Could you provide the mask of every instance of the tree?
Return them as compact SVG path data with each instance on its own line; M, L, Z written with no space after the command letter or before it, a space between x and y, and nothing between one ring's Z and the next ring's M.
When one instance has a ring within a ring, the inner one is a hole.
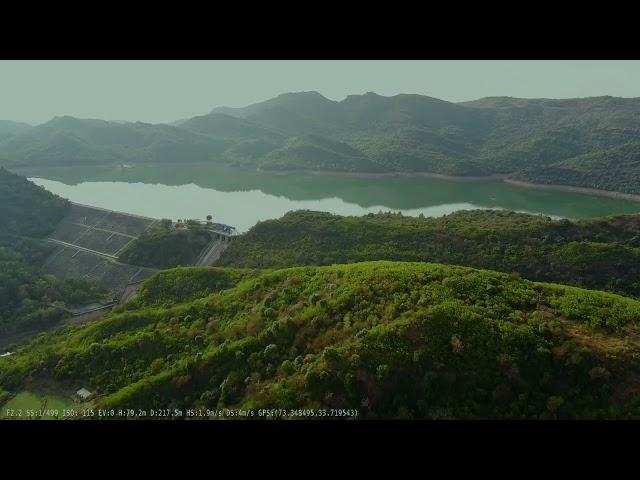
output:
M193 219L189 219L184 222L188 229L196 229L201 226L200 225L200 224L197 220Z

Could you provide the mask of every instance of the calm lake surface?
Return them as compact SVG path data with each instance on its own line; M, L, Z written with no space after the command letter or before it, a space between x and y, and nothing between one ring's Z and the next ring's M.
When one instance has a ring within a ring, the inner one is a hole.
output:
M216 221L234 226L242 233L259 221L280 217L290 210L305 209L330 212L342 215L360 215L381 211L400 211L406 215L439 216L463 209L506 209L572 219L596 217L615 214L640 212L640 203L631 201L564 192L536 190L507 185L498 181L453 181L419 177L366 177L302 174L275 174L236 170L210 165L155 165L130 167L70 167L13 169L50 191L75 202L157 218L204 218L210 213Z

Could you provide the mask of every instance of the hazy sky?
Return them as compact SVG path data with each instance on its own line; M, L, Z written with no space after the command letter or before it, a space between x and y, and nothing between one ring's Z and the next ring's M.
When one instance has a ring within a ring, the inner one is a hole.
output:
M640 97L640 61L258 61L131 61L0 61L0 118L36 124L44 122L57 115L70 115L79 117L151 122L167 122L206 113L216 106L242 106L265 100L284 92L316 90L332 100L341 100L347 95L372 91L385 96L401 93L416 93L453 101L462 101L492 96L564 98L607 95L629 97Z

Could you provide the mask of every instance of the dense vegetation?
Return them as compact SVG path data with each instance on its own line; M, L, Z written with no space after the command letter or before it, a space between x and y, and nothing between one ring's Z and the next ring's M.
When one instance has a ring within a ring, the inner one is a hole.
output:
M20 246L0 245L0 317L0 340L5 335L21 332L46 329L68 316L65 307L91 303L106 297L106 291L95 284L84 279L69 279L61 281L51 275L41 274L37 267L51 250L41 243L24 240Z
M512 275L460 267L418 263L373 262L325 267L304 267L258 273L223 269L183 269L158 273L147 285L139 299L85 328L70 326L42 336L10 357L0 358L0 388L14 393L45 377L74 386L85 385L98 394L96 406L105 408L148 409L174 408L323 409L357 409L359 419L392 418L519 418L542 419L567 418L639 418L640 412L637 390L639 360L638 337L640 301L611 294L549 284L532 283ZM179 285L189 285L186 291L175 292Z
M119 257L120 261L130 264L162 269L194 264L203 250L211 240L211 234L197 225L187 223L185 228L179 229L174 228L170 220L164 220L156 227L146 232L126 248Z
M89 326L66 325L24 346L13 346L14 355L0 358L0 403L44 380L77 388L84 386L97 393L97 406L108 408L275 408L358 409L359 418L640 418L638 395L640 298L640 215L573 221L502 211L463 211L440 218L414 218L388 213L354 218L301 210L257 225L227 249L216 268L178 268L160 272L147 281L138 296ZM58 118L37 127L0 123L0 165L106 165L143 162L217 162L258 170L323 170L353 172L432 172L453 175L505 175L518 180L640 193L640 100L607 97L569 100L526 100L496 97L458 105L418 95L355 95L336 103L316 93L289 94L242 109L219 109L173 126ZM61 282L37 269L50 250L39 238L51 232L67 210L67 202L0 168L0 340L52 326L65 316L65 307L102 299L107 292L80 278ZM210 240L210 234L198 228L175 229L166 221L131 244L120 256L122 262L157 268L193 264Z
M106 292L92 283L82 279L59 281L53 276L40 274L38 267L51 251L51 247L37 239L51 232L67 210L68 202L35 185L24 178L8 172L0 167L0 214L2 218L2 227L0 233L0 337L22 331L44 329L56 323L66 315L64 308L69 305L77 305L103 298Z
M167 125L152 125L139 122L133 123L124 123L79 119L66 116L57 117L46 123L32 128L20 135L16 135L0 143L0 161L8 166L23 165L59 166L64 165L92 165L149 162L206 162L217 156L229 145L225 142L215 140L210 137Z
M451 175L504 175L531 182L569 185L640 194L640 99L601 97L568 100L492 98L457 104L419 95L400 95L384 97L372 93L349 96L341 102L332 101L315 92L289 93L242 109L223 108L173 125L153 125L141 123L121 123L60 117L0 140L0 165L85 165L152 162L217 162L259 170L322 170L348 172L430 172Z
M640 142L633 142L602 150L598 150L555 163L549 166L528 169L513 175L513 179L542 184L551 184L572 186L630 193L638 193L640 182Z
M515 272L529 279L570 284L595 289L603 289L640 297L640 216L628 215L573 222L507 211L476 210L458 212L439 218L405 217L399 214L388 213L358 217L343 217L326 213L303 211L291 212L279 219L260 222L227 249L217 263L222 266L261 268L278 268L302 265L325 265L373 260L425 261L472 266L511 273Z
M42 188L35 185L24 177L13 174L0 167L0 216L2 224L0 230L0 241L11 236L32 236L37 237L46 235L52 231L65 214L68 206L68 201L54 195Z
M344 143L333 141L323 137L314 135L292 137L280 148L269 152L260 164L260 169L271 170L290 170L335 171L362 172L383 172L389 170L374 163L359 151Z

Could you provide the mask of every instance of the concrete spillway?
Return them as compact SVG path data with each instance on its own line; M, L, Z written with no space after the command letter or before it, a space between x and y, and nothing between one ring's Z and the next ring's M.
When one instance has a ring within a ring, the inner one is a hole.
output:
M204 250L200 256L196 264L202 266L210 266L214 265L224 251L229 245L229 242L221 239L214 239Z
M127 246L155 224L158 220L149 218L72 203L68 213L48 239L56 247L42 265L42 270L61 279L76 278L85 278L94 280L99 284L113 292L114 296L119 297L130 283L140 283L158 270L131 265L118 262L118 255Z
M113 292L116 297L125 300L132 297L136 288L131 285L139 285L158 270L118 262L119 256L129 244L154 227L160 221L156 219L72 203L68 213L48 239L56 248L43 263L42 270L61 279L74 278L86 278L91 279ZM213 240L203 249L195 265L206 266L214 265L236 235L230 226L207 222L199 225L210 233Z

